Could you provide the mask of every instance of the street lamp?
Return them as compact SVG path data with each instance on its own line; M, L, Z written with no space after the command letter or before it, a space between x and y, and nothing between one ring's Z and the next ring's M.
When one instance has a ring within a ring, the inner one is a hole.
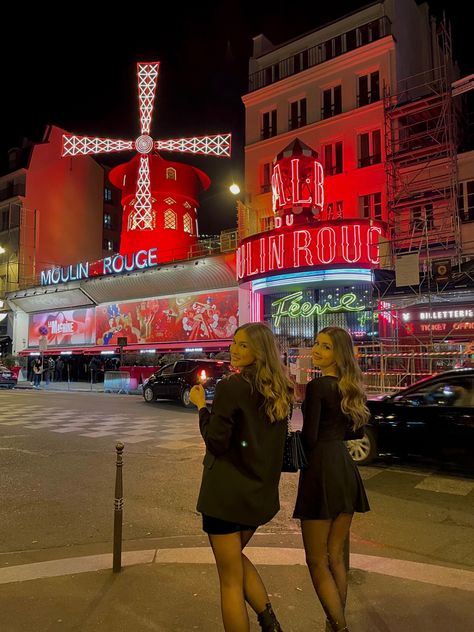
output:
M229 187L230 192L234 195L238 195L240 192L240 187L234 181Z

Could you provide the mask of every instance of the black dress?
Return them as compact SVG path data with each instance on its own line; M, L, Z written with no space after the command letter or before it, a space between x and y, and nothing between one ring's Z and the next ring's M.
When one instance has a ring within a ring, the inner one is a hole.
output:
M332 376L323 376L315 379L308 383L303 404L303 423L302 436L308 462L307 470L301 470L296 504L293 517L301 519L334 519L341 513L366 512L370 510L369 504L359 472L344 443L344 435L351 425L350 420L341 412L341 395L338 389L337 378Z

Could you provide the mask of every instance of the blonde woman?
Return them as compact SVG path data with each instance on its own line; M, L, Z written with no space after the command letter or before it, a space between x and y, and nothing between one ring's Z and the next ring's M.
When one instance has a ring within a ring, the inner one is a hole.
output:
M256 613L262 630L269 632L283 632L271 607L266 589L258 572L242 551L259 526L271 520L279 510L278 488L282 464L288 410L293 401L293 387L283 369L275 339L269 328L262 324L246 324L236 329L230 350L232 366L240 371L218 382L211 413L206 406L203 386L194 386L190 394L191 401L198 407L200 428L206 447L203 476L197 507L203 518L203 529L208 535L215 559L220 583L222 616L225 632L249 632L249 620L245 601Z
M318 335L312 350L313 364L321 370L322 375L308 383L303 404L303 420L302 437L308 460L308 469L301 471L294 516L300 519L307 563L315 590L328 619L329 624L334 631L348 631L345 615L345 607L347 591L347 576L344 560L344 543L349 534L352 519L354 512L366 512L370 509L366 494L357 467L345 447L344 438L347 433L361 432L370 415L367 406L361 380L361 373L354 355L352 339L344 329L337 327L325 327Z

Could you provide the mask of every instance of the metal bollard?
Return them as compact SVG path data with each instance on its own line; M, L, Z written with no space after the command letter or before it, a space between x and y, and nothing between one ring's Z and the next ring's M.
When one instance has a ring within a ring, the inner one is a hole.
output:
M116 465L115 498L114 505L114 525L113 548L113 573L121 572L122 535L123 507L122 460L122 453L125 445L119 441L116 445L117 458Z

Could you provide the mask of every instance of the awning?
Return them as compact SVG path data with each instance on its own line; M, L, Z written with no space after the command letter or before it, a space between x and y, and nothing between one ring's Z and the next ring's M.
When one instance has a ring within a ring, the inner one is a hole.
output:
M201 348L203 352L208 352L227 351L232 341L228 340L189 341L149 344L140 344L128 345L123 348L125 353L135 353L150 350L160 353L174 352L183 353L197 351ZM109 346L59 347L52 347L42 353L45 356L76 355L80 354L87 355L120 355L120 347L114 345ZM39 355L40 353L38 347L34 347L21 350L18 355L22 356Z
M163 297L200 291L224 290L238 288L235 270L235 253L231 253L161 265L155 268L114 275L98 277L50 286L38 286L9 293L7 297L10 303L28 313L60 310L99 304L130 301L154 297Z

